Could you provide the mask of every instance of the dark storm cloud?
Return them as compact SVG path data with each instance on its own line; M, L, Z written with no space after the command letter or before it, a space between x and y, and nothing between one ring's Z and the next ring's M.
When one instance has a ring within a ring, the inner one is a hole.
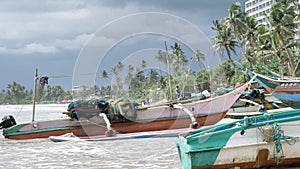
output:
M228 15L228 9L236 0L90 0L86 1L82 0L68 0L64 1L58 0L21 0L17 1L3 0L0 3L0 22L3 23L0 27L0 65L1 69L0 77L1 81L0 86L0 90L5 89L6 85L17 79L19 83L23 84L28 88L32 88L32 77L36 67L46 74L57 75L72 75L73 68L77 57L80 50L90 36L100 28L109 23L125 16L145 12L159 12L169 14L183 18L192 23L206 34L208 38L211 38L215 32L210 29L213 20L222 18ZM64 87L71 88L70 79L59 79L58 84L61 83ZM138 23L133 23L133 25L142 26L148 26ZM245 0L239 0L243 7ZM126 23L121 29L126 29ZM51 78L51 84L56 83ZM102 43L107 43L106 38ZM147 46L141 43L141 45Z

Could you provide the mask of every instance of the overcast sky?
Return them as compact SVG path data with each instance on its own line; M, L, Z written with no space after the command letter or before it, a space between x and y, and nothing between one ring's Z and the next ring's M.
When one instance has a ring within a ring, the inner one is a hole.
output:
M211 40L214 34L211 28L213 20L219 19L228 15L227 9L236 1L232 0L129 0L100 0L96 1L90 0L86 1L80 0L21 0L17 1L1 0L0 6L0 90L6 89L7 85L14 81L32 90L35 68L39 68L39 74L50 76L49 85L60 85L69 90L74 86L89 81L96 84L101 80L98 76L101 69L109 72L116 62L121 61L130 64L139 64L133 61L146 60L159 49L164 49L164 40L170 45L178 40L188 56L200 45L204 48L198 47L205 53L210 47L202 45L203 41ZM75 80L80 75L93 76L88 79ZM243 7L246 0L239 0ZM151 66L159 66L154 62Z

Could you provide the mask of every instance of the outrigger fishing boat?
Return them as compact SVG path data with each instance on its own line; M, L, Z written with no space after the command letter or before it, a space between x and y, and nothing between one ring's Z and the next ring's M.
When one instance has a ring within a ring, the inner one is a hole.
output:
M275 79L256 73L253 72L254 75L256 75L256 80L269 92L275 97L280 100L285 104L288 106L295 108L300 108L300 79L296 78L290 78L286 79L282 78Z
M241 69L245 70L250 77L251 77L255 76L255 80L259 83L269 92L275 97L281 101L288 106L295 108L300 108L300 78L292 77L288 77L282 78L272 72L271 72L274 77L268 77L252 71L244 67L239 63L235 62Z
M242 168L259 168L282 167L300 166L300 132L300 109L286 111L269 114L267 113L260 116L246 117L243 119L217 125L205 127L186 133L181 133L177 141L177 145L181 163L184 169L208 169L224 169L237 167Z
M62 119L47 121L34 121L34 114L35 112L33 107L33 118L32 122L21 124L16 124L15 119L11 116L4 118L0 125L3 130L4 137L10 139L22 139L47 138L50 136L59 136L68 133L72 133L76 136L80 137L91 136L102 136L104 135L108 137L118 134L153 131L176 129L193 127L194 128L216 124L218 122L224 117L226 113L247 87L249 83L247 83L242 86L230 92L220 96L211 97L203 100L198 99L167 102L161 105L138 107L132 103L123 100L119 100L112 102L105 102L97 100L88 101L89 104L75 104L71 103L68 108L68 112L63 114L70 115L70 119ZM38 76L36 72L36 78L35 83L37 82Z
M269 110L276 109L280 108L280 103L273 101L275 100L270 100L266 98L265 94L259 89L255 88L244 91L243 93L240 97L227 113L236 113L255 112L261 112L265 110Z

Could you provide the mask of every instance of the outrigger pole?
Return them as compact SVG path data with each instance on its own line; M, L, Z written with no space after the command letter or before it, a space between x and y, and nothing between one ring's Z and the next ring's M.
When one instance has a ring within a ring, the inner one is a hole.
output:
M34 82L34 88L33 103L33 107L32 118L32 122L34 122L35 116L35 109L36 99L37 87L38 73L38 69L36 69L35 77Z

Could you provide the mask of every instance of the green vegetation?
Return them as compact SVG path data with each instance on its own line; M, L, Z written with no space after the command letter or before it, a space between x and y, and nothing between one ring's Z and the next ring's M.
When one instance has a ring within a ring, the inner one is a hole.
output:
M213 25L212 29L216 31L217 33L214 39L216 48L222 55L226 52L229 60L232 61L232 54L241 53L245 58L243 62L249 67L260 73L265 74L261 67L264 66L275 72L279 72L281 76L299 76L300 72L299 40L295 39L295 37L298 33L296 31L299 27L299 11L300 4L293 0L278 0L273 5L271 11L272 11L267 17L267 26L258 24L254 17L247 16L246 13L241 10L241 3L234 3L229 10L229 16L222 19L213 21ZM238 48L240 52L236 52Z
M2 90L2 92L0 95L0 104L9 103L19 104L22 103L29 103L30 97L31 97L33 93L32 91L28 92L29 91L25 90L25 87L20 85L15 82L14 82L11 84L7 85L7 90Z
M33 101L33 91L31 90L29 91L25 89L25 87L15 82L11 83L13 84L8 84L6 90L2 90L2 93L0 93L0 104L31 104ZM64 89L60 86L52 86L48 85L47 88L42 91L40 85L37 91L41 91L40 92L38 92L37 102L42 103L55 103L59 100L70 99L72 99L72 93L68 91L64 91Z

